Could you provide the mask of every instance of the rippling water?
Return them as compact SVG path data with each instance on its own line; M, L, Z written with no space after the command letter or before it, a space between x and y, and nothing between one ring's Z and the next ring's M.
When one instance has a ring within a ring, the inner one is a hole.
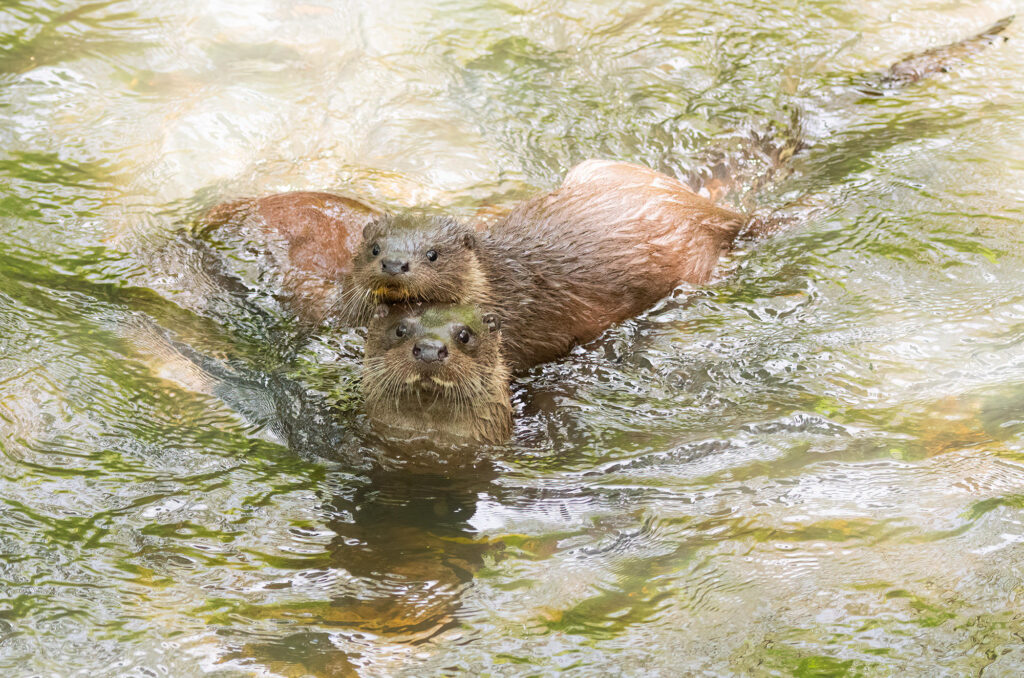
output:
M678 675L1018 675L1024 671L1024 124L1024 32L1013 24L1009 40L922 84L877 98L856 90L857 74L880 70L909 53L958 39L1024 7L1018 0L979 3L679 2L292 2L7 0L0 8L0 670L10 676ZM188 227L203 210L225 199L295 189L333 190L392 208L428 203L464 215L554 187L572 163L593 156L640 162L681 176L706 161L708 148L734 154L755 131L785 130L798 113L809 145L786 177L761 186L757 162L731 201L796 215L792 229L734 256L720 282L680 293L559 363L535 370L515 384L516 437L496 458L468 467L406 468L361 439L352 384L360 353L358 332L328 331L307 344L273 297L275 278L261 254L244 243L197 242ZM224 260L246 285L228 286L209 263Z

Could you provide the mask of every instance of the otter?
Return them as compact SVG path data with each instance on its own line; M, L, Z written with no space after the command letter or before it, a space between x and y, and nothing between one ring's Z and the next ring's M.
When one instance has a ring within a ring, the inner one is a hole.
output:
M429 432L435 442L496 444L504 441L511 435L512 413L509 393L510 373L502 357L501 318L471 305L412 305L396 304L372 320L367 336L362 382L365 411L373 427L385 435Z
M704 284L712 277L719 259L750 221L746 216L714 204L679 181L654 170L630 163L590 160L573 167L558 190L520 204L503 220L481 233L452 219L416 213L383 216L366 226L351 277L366 301L388 304L417 301L475 305L501 319L503 340L502 354L513 373L565 356L573 346L593 340L609 327L647 309L682 283Z
M743 234L764 235L774 227L724 207L694 192L703 189L713 196L722 195L735 180L727 166L711 188L696 174L689 185L652 169L623 162L590 159L572 168L558 189L519 205L488 229L475 229L448 218L419 214L383 215L363 203L323 193L291 193L217 207L207 219L216 227L243 217L284 245L293 303L305 318L320 321L337 305L331 297L342 296L350 308L365 311L383 303L385 313L372 323L367 343L363 388L370 420L388 430L435 431L454 439L501 442L511 431L511 410L507 389L512 373L565 355L573 345L595 339L604 329L651 306L681 283L702 284L713 277L719 258ZM899 87L948 69L950 61L996 40L1012 16L970 39L906 58L884 72L867 78L875 87L861 93L880 94L874 88ZM805 146L798 140L775 153L772 162L779 165ZM317 203L342 201L338 217ZM331 278L342 283L340 296L329 291Z
M514 373L565 356L573 346L591 341L608 328L647 309L682 283L703 284L712 278L721 255L729 251L741 234L757 237L778 231L781 224L747 217L695 192L695 187L649 168L624 162L588 160L573 167L557 190L515 206L507 216L481 233L452 219L417 213L381 216L367 224L350 279L358 288L351 296L360 304L422 302L476 305L499 316L503 326L503 355ZM952 61L995 41L1013 19L1011 15L971 38L902 59L875 79L885 86L905 86L947 69ZM771 158L778 165L805 146L798 138ZM713 196L725 192L721 186L708 192Z
M526 239L536 226L539 233L564 234L546 221L573 221L572 206L584 208L579 220L585 227L573 232L575 238L598 230L608 248L623 246L623 258L640 258L635 248L660 248L669 231L665 227L679 219L698 219L716 228L694 228L688 243L689 271L677 271L679 282L706 282L720 251L726 250L745 220L738 213L722 208L709 209L706 202L693 199L691 192L704 192L708 198L719 198L737 184L737 169L727 160L718 159L702 170L695 169L685 177L687 184L650 169L624 163L591 160L572 168L559 190L514 209L496 226L508 236L518 228ZM358 200L326 193L299 191L218 205L204 217L206 231L228 224L250 226L278 245L271 251L284 273L285 301L303 321L314 327L334 312L348 324L364 324L374 301L392 303L406 298L438 298L485 299L477 295L481 290L464 288L456 295L440 290L457 282L434 275L435 292L392 285L386 295L364 275L363 282L352 281L353 263L365 224L380 217L381 211ZM954 63L998 40L1015 17L1009 16L970 38L908 56L882 72L854 77L853 90L862 94L881 95L950 69ZM516 359L511 366L516 369L564 354L567 337L555 338L547 351L536 345L535 360L529 350L515 345L519 332L511 325L506 332L506 342ZM756 152L769 155L772 166L780 166L805 146L800 139L791 139L777 149L760 140ZM596 335L592 328L608 326L611 317L628 317L632 312L598 308L597 316L581 324L580 340ZM629 222L636 238L647 220L667 219L636 239L607 230L617 209L623 222ZM602 277L592 264L565 254L561 262L576 271L586 269L591 277ZM650 304L635 299L619 300L617 288L606 303L641 310ZM451 230L446 220L424 220L440 230ZM477 231L495 216L482 212L477 220ZM665 266L664 255L645 265L660 269ZM674 275L661 270L651 275L664 282ZM526 272L526 268L512 266L508 272ZM637 276L629 276L629 285L638 281ZM556 205L561 198L568 201L568 205ZM580 185L593 178L594 186ZM643 290L639 297L652 297ZM546 280L546 290L554 280ZM582 249L575 254L588 256Z

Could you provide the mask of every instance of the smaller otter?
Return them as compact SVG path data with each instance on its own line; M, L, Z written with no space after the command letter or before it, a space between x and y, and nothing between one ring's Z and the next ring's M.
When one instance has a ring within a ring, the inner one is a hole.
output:
M779 222L754 219L718 205L680 181L649 168L623 162L588 160L571 169L558 189L518 205L502 220L480 233L449 218L415 214L380 217L365 228L352 275L359 303L423 302L473 304L498 314L503 324L503 352L510 370L517 371L565 356L574 345L590 342L611 326L647 309L682 283L703 284L712 278L720 256L731 249L739 235L766 236L779 229ZM1012 15L971 38L905 58L886 71L880 82L895 87L913 83L948 68L952 63L996 40L1013 19ZM798 138L771 155L773 171L805 145ZM728 171L724 172L707 191L715 196L728 189Z
M490 301L490 287L472 253L479 245L476 230L453 219L432 215L422 210L384 215L368 223L363 232L363 240L355 255L351 280L357 290L355 297L360 305L371 308L379 304L392 304L408 302L447 303L456 304L486 302Z
M442 437L445 442L501 443L511 435L512 415L509 391L510 373L502 357L500 320L494 313L483 313L474 306L423 305L413 306L397 304L372 321L367 336L362 383L366 411L374 427L386 434L400 432Z

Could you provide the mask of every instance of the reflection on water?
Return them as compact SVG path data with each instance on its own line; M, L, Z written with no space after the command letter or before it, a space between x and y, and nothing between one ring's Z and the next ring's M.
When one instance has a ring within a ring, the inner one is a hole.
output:
M0 670L6 675L674 675L689 673L779 675L1017 675L1024 669L1020 598L1024 553L1024 294L1024 178L1020 33L926 83L878 96L861 79L912 52L964 37L1024 7L1016 0L961 6L912 3L670 2L286 3L11 0L0 8L0 507ZM361 333L335 328L311 339L281 306L273 263L243 240L200 238L191 226L204 209L227 199L293 189L331 190L393 208L426 203L466 216L554 186L572 163L594 155L639 162L685 177L726 157L743 182L727 201L793 216L795 227L730 259L727 277L703 289L684 290L565 360L533 371L514 386L516 440L477 464L413 463L366 436L355 397ZM796 122L808 146L785 175L764 183L765 159L749 151L754 133L783 144Z

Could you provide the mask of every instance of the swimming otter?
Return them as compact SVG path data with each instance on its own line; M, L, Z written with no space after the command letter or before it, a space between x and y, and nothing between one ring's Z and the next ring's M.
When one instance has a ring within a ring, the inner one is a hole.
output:
M501 221L480 233L449 218L412 214L379 217L365 228L352 275L358 303L397 303L417 300L438 303L475 304L500 316L503 326L503 352L510 370L517 371L564 356L575 345L593 340L607 328L652 306L681 283L703 284L711 278L721 255L730 249L741 231L755 236L777 230L776 225L718 206L683 182L646 167L622 162L589 160L573 167L557 190L518 205ZM946 69L951 62L994 41L1014 17L1008 17L969 39L905 58L880 75L881 84L895 86L909 84ZM803 145L798 140L771 159L779 165Z
M701 190L720 196L736 183L735 168L717 161L710 178L691 171L688 185L651 169L625 163L591 160L574 167L558 190L520 205L479 239L483 249L465 256L493 269L481 277L466 268L447 278L445 261L460 248L457 241L466 229L445 219L383 220L372 231L381 242L397 242L396 256L412 247L415 231L426 242L430 228L448 248L445 260L428 260L434 271L428 282L422 259L393 257L386 251L378 264L366 256L370 241L357 253L361 230L380 213L359 201L325 193L295 192L218 206L205 218L209 227L241 222L280 242L275 258L284 272L285 301L312 326L340 308L345 321L360 325L373 301L391 303L415 298L438 301L471 301L491 307L513 293L521 294L517 314L509 314L505 332L506 352L515 371L563 355L573 343L596 337L603 329L646 308L680 282L706 282L720 254L729 247L746 222L744 217L692 193ZM1010 16L965 40L907 57L883 72L860 77L856 91L899 88L948 69L953 62L994 42L1014 18ZM419 270L398 284L405 271L397 270L386 283L370 269L387 259ZM797 138L770 152L772 165L780 165L803 146ZM484 260L489 247L500 257L503 243L516 245L525 260ZM537 308L554 299L575 304L561 329L559 303L543 312ZM562 330L545 338L543 330L551 324ZM528 312L533 291L538 295L535 313ZM469 237L463 250L471 251L478 241ZM360 256L361 271L353 271L353 256ZM571 280L579 280L579 289L565 286ZM440 251L425 249L422 256Z
M495 314L482 312L472 305L395 305L371 322L367 337L362 384L366 412L375 428L386 434L395 432L429 434L431 438L441 437L444 442L501 443L511 435L512 415L509 392L510 374L501 354L500 320Z
M558 190L518 205L505 219L480 234L450 218L411 214L381 217L366 226L351 278L369 300L385 303L412 301L475 305L501 318L504 358L513 372L564 356L574 345L594 339L607 328L646 309L684 282L700 284L711 278L721 254L728 250L749 219L698 195L680 181L648 168L627 163L591 160L573 167Z

